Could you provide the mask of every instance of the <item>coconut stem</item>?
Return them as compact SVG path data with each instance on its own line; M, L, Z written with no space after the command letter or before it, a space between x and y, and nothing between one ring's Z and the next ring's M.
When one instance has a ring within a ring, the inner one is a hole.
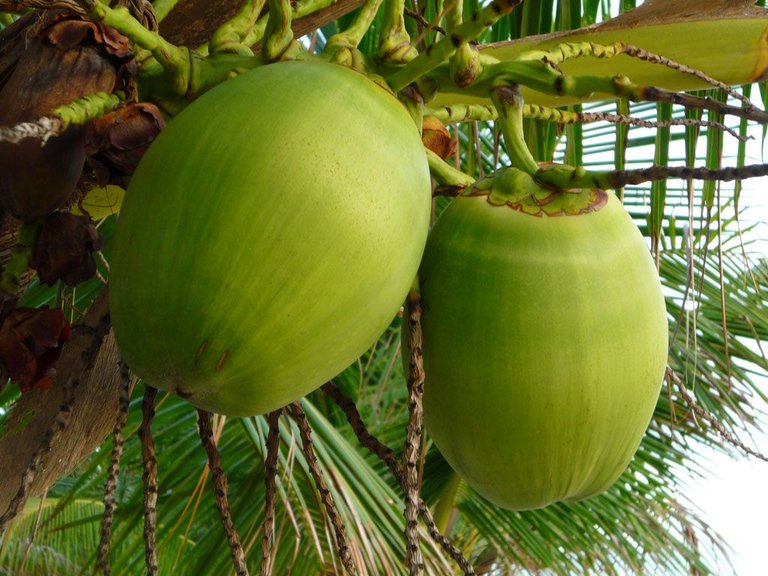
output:
M221 458L214 439L211 421L211 413L198 409L198 426L202 445L207 454L213 484L216 503L229 545L235 573L239 576L248 576L249 573L243 549L241 545L239 536L235 527L227 497L227 480L221 465Z
M269 0L269 15L266 28L266 37L262 51L265 62L270 62L278 60L288 48L293 40L293 34L291 26L292 22L292 10L290 0Z
M275 514L275 502L277 467L279 454L279 442L280 438L279 419L283 409L279 409L268 414L267 419L269 430L266 442L267 455L265 461L265 511L263 524L262 557L260 576L271 576L273 567L273 563L272 553L274 542Z
M154 442L151 432L151 425L155 412L154 406L158 390L146 385L142 405L143 418L138 433L141 440L144 470L143 474L144 492L143 504L144 510L144 524L145 558L148 576L156 576L158 572L156 541L158 482L157 469L157 461Z
M334 5L341 3L337 0L305 0L296 4L292 14L292 21L295 21L303 17ZM242 43L247 46L253 46L262 40L264 37L269 17L269 13L259 18L258 20ZM326 21L322 21L321 25ZM316 26L310 29L318 27Z
M335 34L328 40L327 47L331 49L356 49L373 22L381 4L382 0L366 0L356 15L355 19L349 27L343 31Z
M243 55L253 55L252 49L243 42L252 31L267 0L246 0L236 15L217 29L212 36L209 45L210 53L223 52L232 52Z
M100 541L98 553L98 564L104 576L110 576L111 568L109 559L112 524L116 507L116 499L115 495L120 466L120 459L122 455L124 444L123 430L129 414L130 395L132 384L130 373L126 364L121 361L120 366L121 380L118 403L118 412L113 432L113 448L104 491L104 511L100 531Z
M411 45L410 37L406 29L404 20L405 6L405 0L385 0L384 24L379 43L379 56L385 61L393 63L405 63L414 59L418 54L417 50Z
M542 185L563 188L582 188L611 189L658 180L666 180L671 178L703 180L730 181L756 177L768 176L768 165L759 164L740 167L731 167L720 169L681 167L653 166L643 169L620 171L587 171L580 167L576 168L564 165L543 167L534 175L534 179Z
M16 144L27 138L34 138L40 140L43 146L50 138L62 134L68 126L85 124L92 120L99 118L118 107L124 100L125 96L122 92L111 94L104 92L98 92L75 100L65 105L55 108L51 113L50 117L46 116L30 122L24 122L11 126L0 126L0 142L6 142Z
M475 17L457 27L447 36L430 46L430 49L421 53L402 68L390 76L387 80L393 91L398 92L444 62L452 56L461 43L471 41L504 16L511 13L523 0L494 0L479 10Z
M95 21L100 22L117 30L133 41L136 45L151 52L154 57L170 75L170 81L175 93L179 95L186 94L190 78L190 57L189 50L185 47L176 46L165 40L159 33L148 30L144 25L131 15L128 9L124 7L112 8L96 0L78 0L79 4L87 11L88 16Z
M502 82L491 90L491 97L499 114L498 123L501 129L509 158L512 166L531 174L537 173L538 164L531 153L525 141L523 130L523 99L518 85L506 82Z

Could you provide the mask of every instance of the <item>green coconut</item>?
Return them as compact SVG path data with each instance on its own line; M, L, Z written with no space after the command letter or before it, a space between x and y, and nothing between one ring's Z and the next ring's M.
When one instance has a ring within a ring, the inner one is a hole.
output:
M419 276L423 303L423 358L426 377L424 404L425 426L442 454L461 477L485 497L502 507L518 510L539 508L558 501L585 499L609 488L629 464L640 443L655 408L666 365L668 332L664 300L657 273L643 238L618 199L602 190L558 195L538 190L539 198L503 198L479 185L475 197L458 197L440 217L429 238Z
M132 178L119 217L111 263L110 296L112 319L120 350L127 364L148 384L177 393L199 408L230 415L252 415L268 412L300 398L337 374L371 346L396 314L416 274L428 231L431 201L429 170L417 128L403 106L386 90L360 74L333 64L317 62L287 62L265 66L226 82L195 101L171 122L149 149Z

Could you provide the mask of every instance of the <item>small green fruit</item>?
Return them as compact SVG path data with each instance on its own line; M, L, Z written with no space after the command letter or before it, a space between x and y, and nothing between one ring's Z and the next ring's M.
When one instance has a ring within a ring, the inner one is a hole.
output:
M495 196L459 197L443 213L429 237L419 277L423 302L423 355L426 378L424 404L425 426L450 465L476 490L501 507L520 510L538 508L557 501L587 498L607 489L625 469L637 449L654 410L666 365L668 331L664 300L656 271L642 236L615 196L595 191L596 203L583 210L576 195L566 195L545 210Z
M339 66L315 62L287 62L262 67L227 82L205 94L176 117L149 148L132 179L120 212L113 253L110 294L112 318L120 350L128 365L150 385L176 392L200 408L231 415L250 415L268 412L300 398L337 374L373 344L397 312L415 276L426 239L431 205L429 172L418 130L404 108L392 95L363 76Z

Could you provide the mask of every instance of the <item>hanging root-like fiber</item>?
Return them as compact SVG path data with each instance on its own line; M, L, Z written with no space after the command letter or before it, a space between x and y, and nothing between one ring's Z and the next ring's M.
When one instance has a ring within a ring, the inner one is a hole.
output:
M406 524L405 533L407 546L406 561L411 576L420 576L424 570L424 561L419 545L418 521L419 495L419 482L418 461L421 443L423 416L424 371L423 367L421 319L422 305L420 295L415 291L411 291L407 301L409 336L408 340L409 362L408 382L409 398L408 402L409 418L404 449L405 471L405 516Z
M123 429L128 418L131 386L131 378L128 366L121 362L120 367L121 379L118 412L113 432L113 448L104 491L104 511L100 531L100 541L98 553L98 565L104 576L110 576L111 570L109 558L112 524L116 507L116 490L120 459L122 455L124 443Z
M280 435L279 418L283 409L279 409L268 414L267 419L269 430L266 443L265 478L265 511L263 524L262 551L262 560L260 576L271 576L273 568L272 564L273 556L272 552L274 543L276 482Z
M238 576L248 576L248 570L244 552L236 529L233 520L227 497L227 480L222 467L220 455L214 440L210 413L202 410L198 410L198 423L201 442L207 454L214 488L216 503L229 545L235 571Z
M155 402L158 390L146 385L143 398L142 409L143 418L139 431L139 436L141 440L144 470L143 474L144 492L143 504L144 510L144 524L145 560L148 576L156 576L158 572L156 537L157 519L158 478L157 471L157 461L154 442L151 432L151 425L155 412Z
M393 450L384 444L368 431L354 402L349 398L333 383L329 382L322 387L323 391L334 400L344 413L360 443L383 461L387 466L405 492L405 476L404 467ZM430 535L456 563L461 569L465 576L474 576L475 572L472 565L459 548L438 530L428 506L423 500L419 499L419 515L425 524Z
M302 443L302 449L314 481L327 515L334 529L338 557L349 575L353 576L357 574L357 570L349 546L345 528L330 491L325 481L317 459L311 434L311 428L303 410L297 402L287 406L288 413L298 426Z

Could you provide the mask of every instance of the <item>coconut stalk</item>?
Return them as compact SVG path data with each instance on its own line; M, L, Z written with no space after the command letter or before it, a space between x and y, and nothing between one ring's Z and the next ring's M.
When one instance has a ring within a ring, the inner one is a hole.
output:
M755 6L748 0L681 0L676 2L650 0L640 7L600 24L566 32L532 36L516 40L480 46L481 55L504 61L515 59L525 52L550 49L559 44L577 42L590 42L606 45L621 41L685 64L730 85L756 82L768 74L768 43L764 40L768 29L768 10ZM708 88L700 79L679 71L624 55L613 58L580 57L566 61L560 67L565 74L602 76L627 75L635 84L659 86L669 90L681 91ZM605 93L586 98L557 97L523 87L522 94L526 103L548 106L561 106L577 102L606 99ZM429 106L436 107L457 104L489 104L489 99L468 95L458 89L444 88Z

